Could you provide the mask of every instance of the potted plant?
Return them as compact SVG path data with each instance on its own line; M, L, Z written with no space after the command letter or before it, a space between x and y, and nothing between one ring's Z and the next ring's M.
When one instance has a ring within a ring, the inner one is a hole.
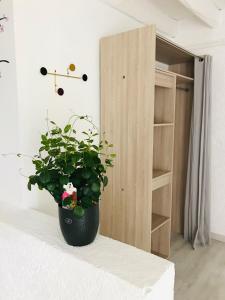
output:
M73 115L64 128L60 128L54 121L48 121L48 131L41 135L41 146L37 155L34 156L32 160L36 170L35 174L29 177L28 186L29 191L36 184L40 190L46 189L52 196L58 205L59 217L60 225L62 233L67 243L74 246L81 246L89 244L95 239L99 224L99 200L103 189L108 183L108 179L106 175L107 168L113 166L113 160L115 156L110 150L113 145L108 143L105 139L99 141L99 134L97 129L88 116L81 116ZM77 132L76 127L78 121L82 121L88 123L88 130Z

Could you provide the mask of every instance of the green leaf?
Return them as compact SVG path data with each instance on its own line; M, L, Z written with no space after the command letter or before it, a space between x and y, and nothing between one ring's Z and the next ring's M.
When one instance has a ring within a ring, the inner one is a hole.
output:
M87 185L85 188L84 186L83 193L86 197L89 193L90 191L90 189Z
M59 178L60 183L62 186L68 183L69 182L69 178L66 176L60 176L60 180Z
M30 176L29 178L29 182L32 184L30 185L33 185L37 183L37 179L36 176L32 175L34 176Z
M92 145L92 146L97 152L99 149L99 147L95 145Z
M99 193L100 187L99 183L93 182L91 186L91 189L92 191L97 193L98 191Z
M45 146L42 146L39 150L39 152L41 152L45 150Z
M87 132L83 131L82 133L85 135L89 136L89 134Z
M60 149L51 149L53 150L49 150L48 152L50 156L54 157L60 154Z
M65 173L69 175L71 175L74 171L74 167L71 165L67 165L64 170Z
M29 181L27 186L29 191L31 191L31 182Z
M82 177L86 179L89 179L91 175L91 172L89 170L85 169L82 171Z
M83 217L85 211L84 210L81 206L76 206L73 211L74 215L79 218Z
M68 137L68 140L72 142L77 142L77 140L73 137Z
M81 183L81 179L78 177L76 177L72 179L72 182L75 187L80 186Z
M40 170L40 169L42 166L42 161L38 160L33 160L33 164L35 165L36 170Z
M55 184L49 183L47 186L47 190L51 192L54 191L55 187Z
M71 129L72 128L71 124L67 124L64 129L64 133L68 133Z
M47 142L48 139L47 139L46 135L43 135L42 133L41 138L43 142Z
M106 176L104 176L103 181L103 186L106 187L108 183L108 177Z
M100 173L104 173L105 171L105 169L103 165L101 163L98 168L98 169Z
M50 121L51 124L56 125L56 123L54 121Z
M41 183L45 184L49 182L50 180L50 174L47 172L42 172L40 175L40 179Z
M114 153L109 155L113 158L117 157L116 156L116 154L115 155Z
M56 135L62 133L62 130L59 128L55 128L57 129L54 129L51 131L52 135Z
M43 159L43 160L46 165L49 161L50 159L50 156L48 156Z

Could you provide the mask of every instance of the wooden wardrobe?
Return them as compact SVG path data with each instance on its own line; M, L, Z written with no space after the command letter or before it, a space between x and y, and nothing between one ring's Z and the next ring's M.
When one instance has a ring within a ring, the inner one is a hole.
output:
M190 126L193 95L194 73L194 55L175 45L156 34L154 25L134 30L103 38L100 45L101 71L101 131L114 146L114 151L117 155L113 168L108 171L109 183L103 194L101 205L101 219L100 228L101 234L137 247L164 257L170 257L170 248L171 232L183 233L184 206Z

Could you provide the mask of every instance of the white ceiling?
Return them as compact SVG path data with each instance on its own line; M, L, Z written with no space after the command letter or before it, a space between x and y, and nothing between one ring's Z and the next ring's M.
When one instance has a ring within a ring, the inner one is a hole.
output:
M178 0L148 0L151 2L159 8L167 15L173 19L178 20L180 20L186 18L190 16L191 12L186 9Z
M193 21L198 22L203 26L214 29L221 25L225 14L224 12L225 8L225 0L102 0L122 12L145 24L155 23L159 32L167 35L171 37L175 37L180 21Z

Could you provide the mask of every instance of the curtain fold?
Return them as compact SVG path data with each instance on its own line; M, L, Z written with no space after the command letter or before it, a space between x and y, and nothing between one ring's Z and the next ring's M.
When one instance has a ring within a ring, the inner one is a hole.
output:
M194 74L195 78L194 89L194 95L192 113L189 151L187 177L184 218L184 239L190 241L194 249L199 244L203 246L207 245L210 241L210 170L210 130L211 126L210 122L211 106L211 80L212 56L205 56L202 60L198 58L195 59L195 67Z

